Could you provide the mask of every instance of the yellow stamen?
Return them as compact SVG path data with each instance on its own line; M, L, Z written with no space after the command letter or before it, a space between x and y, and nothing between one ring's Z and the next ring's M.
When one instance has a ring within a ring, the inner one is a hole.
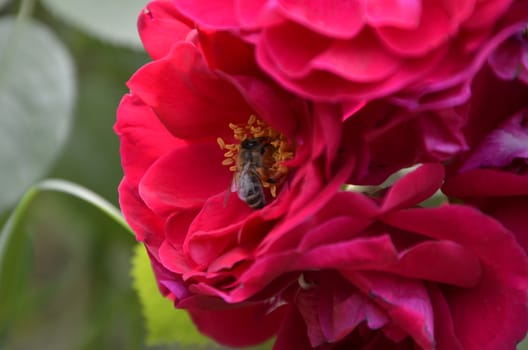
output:
M294 150L292 145L287 141L286 137L275 130L254 115L251 115L246 124L239 124L229 123L229 127L233 132L234 143L227 143L221 137L217 138L217 142L221 149L227 151L223 154L225 158L222 162L223 165L229 166L229 170L235 172L240 171L239 164L240 143L249 138L260 138L265 137L268 143L273 146L273 151L271 155L266 154L267 160L265 168L257 169L262 183L263 187L268 189L272 197L276 197L278 188L288 173L288 169L283 163L294 157Z
M219 137L217 139L218 146L219 144L220 149L224 149L226 146L226 145L223 139Z

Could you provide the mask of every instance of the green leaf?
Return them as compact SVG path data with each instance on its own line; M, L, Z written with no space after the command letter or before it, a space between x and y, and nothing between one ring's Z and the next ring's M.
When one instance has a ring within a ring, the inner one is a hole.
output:
M141 49L141 45L136 27L137 18L141 10L148 2L148 0L93 0L89 1L83 0L43 0L42 2L52 13L61 18L66 22L104 41L136 49Z
M0 20L0 162L2 166L0 173L0 213L19 198L26 189L46 172L58 154L67 138L70 128L75 92L74 71L72 61L67 51L51 32L43 25L30 20L7 18Z
M29 262L30 240L21 223L25 216L27 208L36 193L36 189L31 189L19 204L10 216L0 233L0 335L4 331L10 322L15 318L20 301L24 298L21 292L25 291L24 284L27 283L27 279L29 272Z
M30 241L24 229L24 221L29 207L35 196L44 191L62 192L71 195L97 207L117 223L124 227L132 234L131 230L117 208L103 198L91 191L78 185L63 180L51 179L41 182L29 189L7 220L0 233L0 330L5 329L16 314L17 304L21 299L20 291L24 290L23 286L29 271L28 266L29 261L28 254L30 250Z
M133 235L135 235L123 217L120 211L113 205L105 199L94 192L82 186L64 180L56 179L46 179L37 184L35 187L40 190L45 191L52 191L65 193L82 200L96 207Z
M146 323L147 333L147 345L164 345L176 343L184 345L202 346L207 344L208 340L198 332L187 313L183 310L175 309L171 301L163 297L158 289L148 256L143 245L139 244L136 248L132 263L132 274L134 286L137 292L141 302Z

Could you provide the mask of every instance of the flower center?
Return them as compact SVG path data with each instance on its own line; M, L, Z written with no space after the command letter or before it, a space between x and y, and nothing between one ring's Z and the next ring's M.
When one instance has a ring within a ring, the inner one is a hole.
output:
M254 115L251 115L247 123L243 124L236 124L230 123L229 127L233 132L234 143L228 144L220 137L216 140L221 149L225 151L222 163L235 173L234 182L238 182L239 186L231 189L238 191L240 198L245 200L251 206L256 208L260 207L252 204L254 194L249 191L258 192L259 186L268 189L272 197L277 197L277 188L285 179L289 169L283 164L294 157L294 148L287 140L285 136L272 128ZM256 188L248 190L247 186ZM244 193L249 190L247 197Z

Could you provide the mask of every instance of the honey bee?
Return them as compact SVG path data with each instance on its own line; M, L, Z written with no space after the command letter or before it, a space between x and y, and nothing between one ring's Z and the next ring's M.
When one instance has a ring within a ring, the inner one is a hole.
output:
M267 204L264 189L263 181L273 184L275 180L268 176L268 171L274 163L272 156L275 150L274 146L270 143L268 138L264 137L250 138L241 141L237 164L238 169L234 176L231 188L231 192L237 192L240 199L245 202L253 209L261 209Z

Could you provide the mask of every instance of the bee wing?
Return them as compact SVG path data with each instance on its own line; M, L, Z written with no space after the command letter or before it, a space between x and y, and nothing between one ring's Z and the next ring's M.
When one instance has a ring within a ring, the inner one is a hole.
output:
M236 192L238 191L239 175L238 173L235 173L233 176L229 189L225 191L224 201L223 203L223 207L226 208L230 197L232 192Z
M230 192L237 192L239 188L240 174L241 173L237 172L233 175L232 181L230 187Z

